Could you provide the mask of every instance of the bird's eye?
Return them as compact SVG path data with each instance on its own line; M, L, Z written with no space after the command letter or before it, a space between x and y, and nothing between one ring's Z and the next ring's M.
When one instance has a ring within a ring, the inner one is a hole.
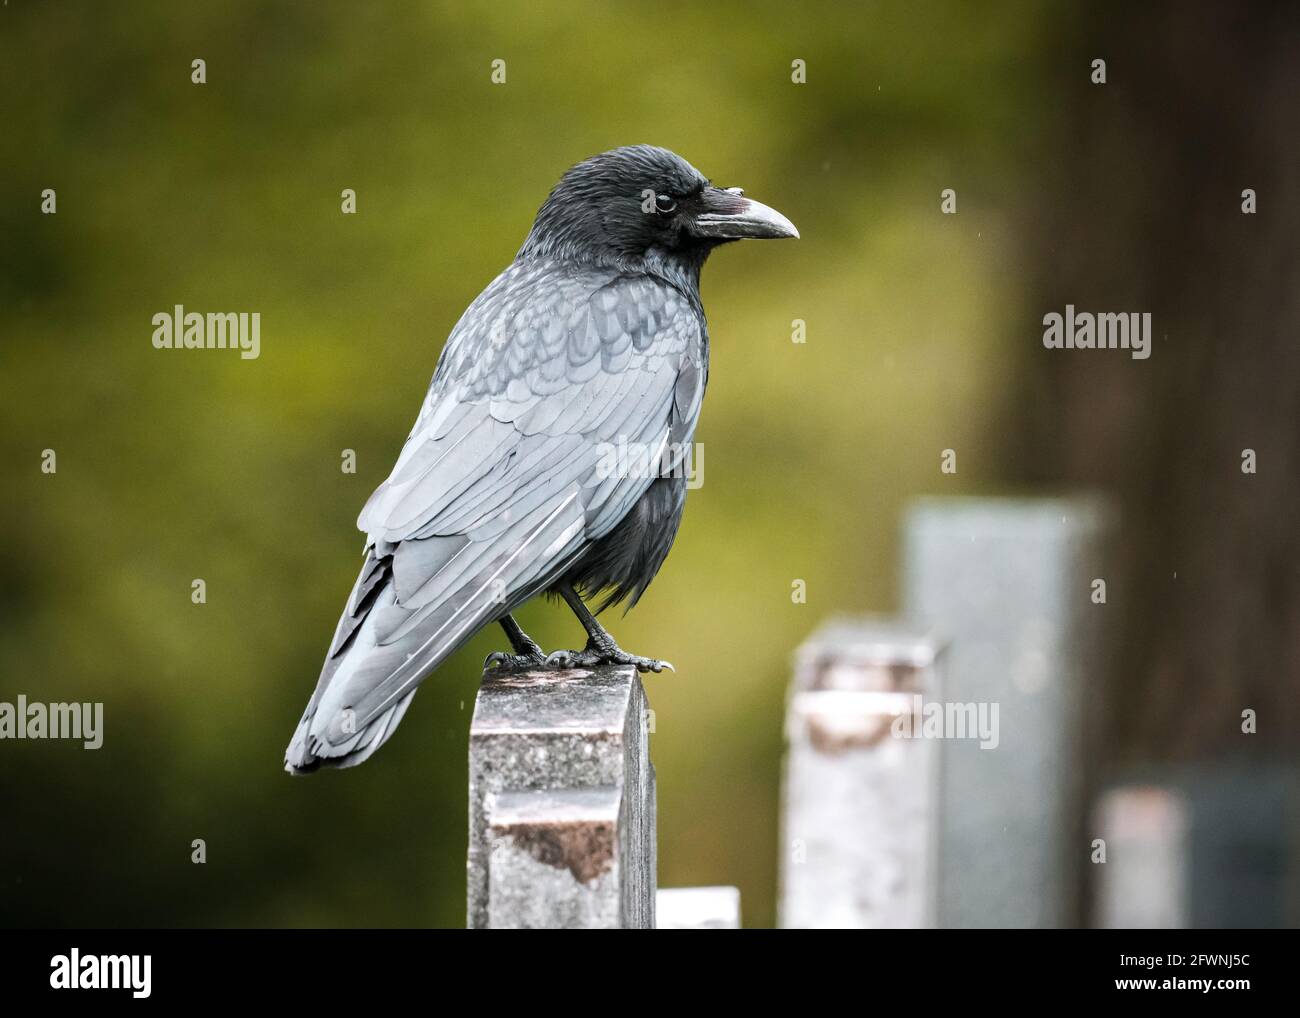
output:
M662 213L669 213L675 210L677 203L673 197L667 194L658 194L656 198L656 209Z

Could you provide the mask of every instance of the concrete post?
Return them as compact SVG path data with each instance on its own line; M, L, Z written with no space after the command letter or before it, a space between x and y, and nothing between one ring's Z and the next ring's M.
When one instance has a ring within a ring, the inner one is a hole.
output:
M591 670L541 671L508 675L485 674L477 699L470 734L469 791L468 925L472 928L655 928L655 774L649 756L646 697L635 668L619 666Z
M1106 590L1093 582L1107 579L1101 558L1110 513L1105 504L1085 499L923 499L908 515L905 539L906 610L951 643L942 674L944 708L986 711L999 722L995 747L974 739L945 738L940 745L939 925L945 927L1053 927L1078 925L1082 919L1081 871L1087 857L1081 802L1084 689L1094 677L1101 613L1123 609L1105 605Z
M922 699L934 696L937 646L927 633L885 620L834 621L817 632L799 651L787 709L787 749L783 795L780 921L785 928L898 928L932 926L934 910L933 851L936 797L933 743L924 738L918 722Z
M1183 928L1189 924L1190 876L1187 863L1189 817L1186 799L1177 788L1152 784L1117 787L1103 793L1096 808L1101 845L1092 848L1097 877L1097 911L1099 926L1116 929L1160 929Z

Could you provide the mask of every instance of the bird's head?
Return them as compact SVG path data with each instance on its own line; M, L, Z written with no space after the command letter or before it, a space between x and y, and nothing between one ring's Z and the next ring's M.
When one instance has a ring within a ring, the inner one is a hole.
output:
M744 196L740 188L718 188L681 157L668 150L647 144L615 149L587 159L566 172L543 204L520 254L590 259L680 258L698 264L719 244L747 238L798 238L797 228L779 212Z

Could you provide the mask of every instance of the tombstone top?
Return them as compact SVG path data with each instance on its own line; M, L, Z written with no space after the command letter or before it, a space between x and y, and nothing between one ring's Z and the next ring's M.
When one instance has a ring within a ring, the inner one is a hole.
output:
M496 675L486 672L477 701L471 727L471 738L504 734L565 733L621 734L624 730L638 674L630 665L593 669L571 669L559 671L536 671Z
M915 694L933 692L931 674L941 647L927 630L899 620L880 617L834 619L823 625L799 649L787 708L786 733L789 743L809 742L816 751L833 753L874 746L889 735L894 718L915 712Z
M927 628L886 618L866 617L862 618L835 618L826 623L801 645L796 656L794 690L876 689L887 690L907 687L908 683L901 674L931 667L934 663L939 645Z
M1114 523L1116 511L1112 503L1102 495L1084 493L1050 498L1034 498L962 496L932 496L915 499L908 512L909 528L924 526L926 522L937 519L950 528L955 520L968 530L971 540L1008 539L1021 543L1055 537L1064 528L1069 528L1069 535L1076 538L1081 533L1101 533Z

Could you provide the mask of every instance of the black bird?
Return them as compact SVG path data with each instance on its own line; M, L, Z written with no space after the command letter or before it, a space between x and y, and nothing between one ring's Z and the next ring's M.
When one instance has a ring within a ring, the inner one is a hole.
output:
M715 246L742 238L798 237L787 218L732 188L715 187L689 163L666 149L639 144L602 153L572 167L549 194L514 262L474 300L448 337L418 417L389 477L370 497L357 522L367 539L364 564L338 625L316 688L286 752L286 770L304 774L322 765L351 766L368 759L396 729L422 679L489 622L500 621L514 653L490 655L486 664L504 669L625 663L649 672L672 666L622 651L582 600L605 595L599 609L624 601L634 604L657 573L675 537L687 490L684 463L700 412L708 371L708 338L699 289L700 269ZM588 633L586 648L546 655L509 614L543 592L563 596Z

